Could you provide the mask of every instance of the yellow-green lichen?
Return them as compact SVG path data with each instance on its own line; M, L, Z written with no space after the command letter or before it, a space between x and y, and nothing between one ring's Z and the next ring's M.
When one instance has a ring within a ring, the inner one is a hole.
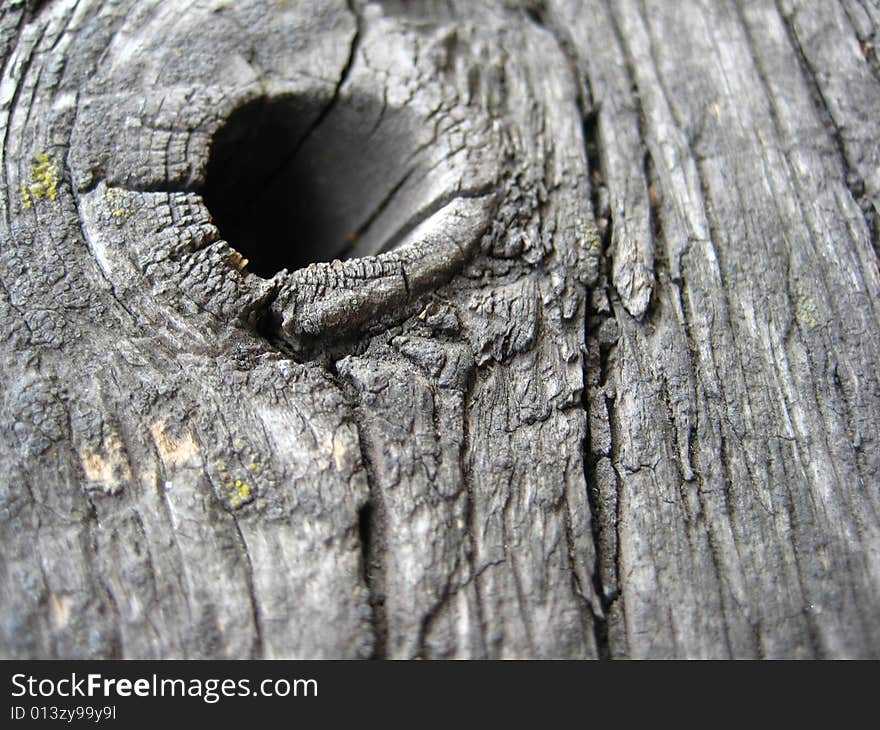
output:
M237 479L234 483L228 483L224 484L225 495L227 503L231 508L236 509L241 507L253 501L254 497L252 489L249 485Z
M236 480L234 484L236 491L236 496L243 500L248 500L251 496L251 489L247 484L240 480Z
M234 510L240 508L257 500L258 492L256 485L247 481L262 472L262 467L258 464L256 455L251 455L251 460L245 467L244 463L236 465L223 460L216 460L214 464L215 474L219 476L218 483L220 484L219 495L227 507Z
M112 188L108 188L105 194L105 198L111 209L111 215L118 221L132 217L132 212L128 205L128 201L122 190Z
M58 167L53 159L46 153L42 153L36 156L34 165L31 170L30 182L20 187L24 209L28 209L32 207L35 201L46 199L56 202L60 178Z
M255 500L255 489L242 478L235 478L230 475L231 471L224 462L219 462L215 465L225 470L219 472L222 486L221 491L221 497L228 507L233 509L237 509Z
M582 241L586 249L592 253L597 253L601 251L601 238L595 225L591 223L583 225L582 234Z
M227 484L227 489L230 489L229 504L232 508L236 509L252 501L253 497L252 491L249 485L240 480L234 480L231 490Z
M810 297L802 291L799 291L797 297L795 304L796 317L810 327L815 327L819 325L821 316L818 309Z

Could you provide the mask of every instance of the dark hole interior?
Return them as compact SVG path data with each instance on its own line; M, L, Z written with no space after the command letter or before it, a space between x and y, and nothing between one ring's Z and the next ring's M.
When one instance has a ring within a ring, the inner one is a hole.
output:
M362 98L340 99L329 108L327 100L296 96L252 100L234 111L212 140L203 196L222 237L249 261L248 270L268 279L282 269L294 270L312 263L347 258L356 242L375 221L377 210L381 210L387 197L395 191L406 125L396 121L376 101Z

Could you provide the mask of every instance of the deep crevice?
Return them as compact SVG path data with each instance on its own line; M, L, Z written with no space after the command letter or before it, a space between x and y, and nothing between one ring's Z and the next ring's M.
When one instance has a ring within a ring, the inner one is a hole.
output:
M385 659L387 655L387 620L385 606L384 554L386 549L384 541L384 508L376 487L361 430L363 426L359 423L356 425L364 469L367 479L370 495L358 511L358 537L361 549L362 579L367 590L371 617L373 645L369 659Z
M369 584L369 559L371 555L372 539L373 505L368 499L358 512L358 533L363 555L363 563L362 568L364 583Z
M587 360L584 364L584 385L582 403L587 419L587 428L583 450L584 469L591 519L590 523L595 553L594 564L592 569L593 589L600 603L601 612L593 612L594 635L600 659L613 659L609 623L609 617L614 603L619 596L619 588L604 585L604 566L610 557L606 553L609 539L604 533L610 524L616 523L616 515L605 515L601 500L598 466L601 456L594 453L591 447L591 399L599 394L607 380L609 363L613 346L600 341L600 330L607 320L615 318L612 311L604 312L596 311L589 303L585 318L585 340L593 347L598 348L596 372L590 377ZM604 176L601 165L598 108L587 109L582 98L581 105L583 136L590 177L591 204L597 224L604 221L600 230L601 242L600 279L596 286L607 286L610 264L609 253L613 230L613 220L610 209L603 210L607 205L603 200ZM588 79L586 93L592 97ZM610 430L610 413L608 417Z
M591 570L593 589L599 601L599 611L591 607L594 638L600 660L613 658L609 626L609 615L620 594L619 589L603 585L603 566L608 559L604 531L610 521L616 524L616 516L602 515L597 468L599 457L592 452L590 444L590 399L604 384L610 347L602 346L590 335L614 314L609 311L596 311L588 302L585 314L584 331L585 343L593 339L592 345L599 346L600 373L590 374L588 360L584 360L584 387L582 393L582 403L587 425L583 448L583 464L595 557ZM541 2L526 9L527 16L553 36L561 52L568 62L574 77L578 108L581 116L583 142L590 188L590 204L602 247L599 277L595 288L607 287L608 252L613 228L613 223L604 190L604 175L601 164L601 143L598 124L599 109L595 103L589 76L580 70L577 57L566 31L559 29Z

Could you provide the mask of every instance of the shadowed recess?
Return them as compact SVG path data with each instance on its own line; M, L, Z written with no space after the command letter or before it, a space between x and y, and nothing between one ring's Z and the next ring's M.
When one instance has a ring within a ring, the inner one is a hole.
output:
M302 95L255 99L237 108L213 137L203 196L222 237L249 261L248 270L268 279L282 269L294 270L311 264L379 252L392 231L394 216L384 215L411 175L411 116L405 110L385 108L380 102L362 96L340 97L332 102Z

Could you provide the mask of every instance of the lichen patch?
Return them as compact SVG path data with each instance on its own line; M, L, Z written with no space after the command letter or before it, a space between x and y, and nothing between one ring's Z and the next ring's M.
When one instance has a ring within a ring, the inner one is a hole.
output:
M25 209L30 209L36 201L46 199L56 202L60 178L58 166L51 156L46 153L41 153L36 156L31 172L29 183L21 186L22 203Z

